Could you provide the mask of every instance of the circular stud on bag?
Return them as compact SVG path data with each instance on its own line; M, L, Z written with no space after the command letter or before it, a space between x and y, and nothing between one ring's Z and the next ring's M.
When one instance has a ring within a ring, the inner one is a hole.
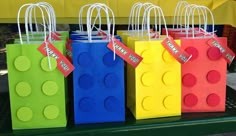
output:
M210 47L207 52L207 54L208 58L212 60L216 60L220 59L222 55L220 51L217 47Z
M197 83L197 79L193 74L189 73L185 74L182 78L182 82L184 86L188 87L192 87Z
M33 118L33 114L32 110L28 107L22 107L18 109L17 112L17 118L21 121L25 122L29 121Z
M59 115L60 112L58 107L54 105L50 105L45 107L43 112L45 117L48 119L53 120L51 119L56 119Z
M22 72L25 71L29 70L31 66L31 63L28 57L24 56L20 56L16 58L14 62L14 65L17 70Z
M177 102L174 96L169 95L165 97L163 101L163 104L166 109L172 109L176 106L176 102Z
M165 50L164 52L163 50L162 59L166 62L173 62L175 60L174 57L173 58L167 50Z
M185 50L186 52L192 55L192 58L191 56L190 61L192 61L198 58L199 53L197 49L194 47L187 47Z
M142 74L141 81L144 86L152 86L154 84L155 80L155 75L151 72L146 72Z
M104 105L106 110L111 112L115 112L115 111L119 110L120 104L117 98L113 96L110 96L106 98L104 102Z
M175 82L176 78L175 79L176 75L175 73L171 71L168 71L164 73L162 78L162 82L166 85L171 85Z
M88 52L85 52L81 53L78 57L78 64L83 67L88 67L92 64L93 60L91 56Z
M212 107L214 107L218 105L219 105L220 101L220 97L216 94L214 93L212 94L211 94L207 96L207 100L206 100L208 105Z
M104 78L104 83L107 88L116 88L119 84L119 79L114 73L111 73L107 74Z
M144 50L141 55L143 58L142 62L145 64L152 64L154 62L154 58L156 58L151 54L154 54L150 51L152 50Z
M197 96L191 93L189 94L188 94L184 96L184 101L183 99L184 105L185 105L189 107L193 107L198 103L198 99Z
M146 111L150 111L156 108L154 107L155 103L156 103L154 98L150 96L146 96L148 97L143 98L142 103L142 108Z
M114 66L117 64L117 63L119 59L117 56L115 60L113 59L114 53L113 52L109 52L107 53L103 56L103 63L107 66L111 66L109 67Z
M79 79L79 83L78 83L81 88L84 89L88 89L94 86L94 79L91 75L87 74L84 74L80 76Z
M79 109L83 112L91 112L92 111L96 109L94 109L96 105L96 104L93 98L87 97L82 98L79 102Z
M219 72L215 70L212 70L207 73L207 77L206 77L208 82L213 83L213 84L219 82L221 78L221 76Z
M56 82L52 81L45 81L47 82L43 83L42 90L44 94L48 96L52 96L56 94L58 92L59 88Z
M55 58L49 57L51 68L49 66L48 57L44 57L41 61L41 67L44 71L48 72L53 71L55 70L57 66L57 62Z
M30 95L32 91L30 84L26 82L19 82L16 86L15 91L16 89L16 94L17 92L18 96L22 97L26 97Z

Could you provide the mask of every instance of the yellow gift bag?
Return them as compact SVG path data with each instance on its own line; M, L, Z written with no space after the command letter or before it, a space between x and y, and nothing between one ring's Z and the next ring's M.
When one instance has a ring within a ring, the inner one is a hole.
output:
M139 55L143 57L143 61L135 68L127 64L127 106L132 112L136 119L142 119L162 117L172 116L176 116L181 115L181 64L164 48L162 44L163 40L159 39L152 40L144 38L139 38L138 41L136 37L134 38L130 38L129 47L133 50ZM165 23L164 17L161 8L157 6L151 5L147 10L147 18L150 23L150 11L155 8L155 12L160 11L158 12L162 14L164 23ZM150 30L150 26L148 24L148 30ZM180 41L176 41L179 45Z

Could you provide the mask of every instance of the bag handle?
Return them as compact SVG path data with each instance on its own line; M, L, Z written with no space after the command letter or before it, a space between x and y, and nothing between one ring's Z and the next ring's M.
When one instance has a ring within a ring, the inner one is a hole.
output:
M46 2L38 2L40 3L36 3L38 4L46 9L49 9L47 10L50 14L51 20L52 24L51 22L52 26L52 32L56 32L57 31L56 28L56 16L55 11L52 5Z
M107 25L108 33L110 34L107 34L108 38L108 40L112 42L113 50L114 51L113 54L113 60L117 59L116 58L115 43L114 39L115 25L115 19L113 11L106 5L102 3L98 3L91 5L88 10L87 13L87 23L88 37L88 41L91 42L92 42L92 36L91 21L91 17L94 10L94 9L99 7L99 8L105 12L107 21ZM112 35L109 33L111 33L110 29L111 25L112 22ZM109 12L111 13L112 18L111 22L110 19Z
M25 26L26 32L27 42L29 42L29 38L28 23L28 19L31 20L28 16L31 15L29 14L31 10L32 12L32 8L38 8L41 12L43 21L44 33L44 41L48 40L47 39L47 33L46 28L47 28L46 24L48 24L49 36L49 41L51 41L51 38L52 24L50 12L48 8L43 6L38 3L35 4L30 6L26 9L25 16ZM44 10L45 10L47 14L48 20L47 20L45 15L44 14Z
M192 13L192 27L194 27L194 18L195 10L198 9L199 11L199 8L202 12L204 23L204 34L205 32L204 37L209 33L206 32L207 20L208 16L207 18L207 11L210 13L212 22L212 35L214 38L214 31L215 33L214 26L214 17L211 11L208 7L204 6L197 6L193 7L190 13ZM195 37L195 33L193 29L192 31L192 35L193 39ZM189 18L188 20L188 25L189 23ZM199 30L200 32L200 27ZM188 31L187 32L188 34Z
M142 26L142 35L144 32L145 24L144 23L146 19L147 21L147 18L151 18L147 16L147 15L150 10L150 8L151 8L156 5L149 5L144 11L143 19ZM154 24L156 29L157 27L157 16L156 9L154 9L154 17L155 23ZM159 23L159 32L161 29L161 15L159 11L158 13L159 21L158 25ZM146 23L146 28L149 24L150 27L150 24ZM148 33L150 33L149 30Z
M55 12L53 8L49 3L45 2L38 2L40 3L36 3L43 8L49 13L50 13L52 28L52 32L56 32L56 19ZM32 34L33 37L33 30L32 21L33 17L32 16L32 11L34 14L34 19L36 32L39 32L37 19L36 15L36 11L35 9L37 8L33 7L35 8L31 8L29 12L29 22L30 30ZM46 17L45 20L47 23L48 25L48 21Z
M185 18L184 23L185 21L185 27L186 37L188 37L188 33L190 29L189 30L190 23L189 25L190 17L192 14L192 29L190 30L194 31L194 15L193 11L194 13L196 8L197 9L199 17L199 29L201 25L201 15L199 10L200 10L199 6L194 4L189 5L187 8L186 6L185 13ZM202 11L203 15L204 17L204 14ZM182 33L182 28L181 31ZM205 20L205 17L204 18ZM193 33L194 35L194 32Z
M78 17L79 29L80 32L84 31L82 17L84 9L85 8L89 7L94 4L87 4L85 5L80 8ZM97 8L98 13L95 18L94 22L96 22L97 18L99 18L99 28L97 29L101 30L101 18L100 11L99 10L101 9ZM94 25L92 28L95 27Z
M140 2L138 2L134 4L133 5L130 12L129 19L128 27L128 31L130 31L130 26L132 31L133 29L134 31L134 21L135 15L134 14L137 7L142 6L142 3Z
M42 20L43 20L44 32L44 41L46 45L47 48L48 46L48 44L46 40L46 34L45 19L44 13L42 8L37 4L29 3L30 4L25 4L20 7L18 11L17 17L18 31L19 31L20 43L22 46L23 42L21 33L20 24L20 14L23 8L27 7L27 8L25 12L25 27L26 31L27 43L29 43L28 27L29 11L33 8L38 7L41 12ZM49 52L48 47L46 51L47 55L49 69L52 69L51 62L49 55ZM49 36L51 32L51 28L50 26L51 20L50 16L48 16L49 18Z
M182 0L178 2L174 12L173 26L171 27L175 28L175 22L176 24L177 30L179 28L180 22L179 22L181 17L183 16L180 16L181 10L184 10L180 7L184 6L185 8L188 4L189 6L188 2L187 2L183 0Z
M181 23L180 28L181 32L183 32L183 20L182 22L183 18L182 18L184 15L184 29L188 28L187 27L188 14L189 14L192 7L196 5L194 4L189 4L187 5L182 9L181 13L180 17L181 15L180 21L179 19L179 23Z
M149 7L147 13L147 22L148 26L147 24L148 36L149 40L151 40L150 37L151 37L150 34L150 13L153 9L155 13L155 16L157 11L158 11L159 17L161 16L163 20L164 26L166 31L166 35L168 39L169 38L169 34L168 34L166 22L163 11L162 10L159 6L153 5ZM161 21L160 22L161 18L159 21L159 25ZM155 17L156 19L156 16Z
M43 11L41 7L32 3L27 3L29 4L25 4L20 7L18 11L17 18L17 23L19 34L20 44L23 44L22 35L20 25L20 15L23 8L27 7L25 14L25 25L26 31L27 43L29 43L29 39L28 28L28 16L29 10L35 6L37 6L41 12L41 14L43 22L43 23L45 27L45 19ZM44 31L45 39L46 41L46 28L44 27Z
M142 6L139 6L137 11L136 14L136 24L135 22L136 26L137 27L135 27L138 32L138 37L139 35L140 27L139 29L140 19L141 11L142 7L144 10L150 6L155 4L153 4L148 2L147 3L143 3Z
M97 9L98 7L103 11L105 12L107 21L107 24L108 34L109 32L108 36L110 42L111 39L111 35L110 37L111 31L110 32L111 22L109 18L110 18L109 16L109 12L111 13L112 17L113 28L112 29L112 35L114 35L115 27L115 19L113 11L107 6L104 4L100 3L96 3L96 4L91 5L88 10L87 13L87 24L88 38L89 42L92 42L92 31L91 24L92 16L94 9Z
M204 25L204 31L206 29L207 17L207 15L205 11L202 6L196 5L198 6L196 6L191 9L192 17L192 35L193 39L195 36L195 31L193 30L194 28L193 29L194 25L194 20L195 10L197 9L199 17L199 21L201 21L201 16L199 10L202 12L203 19ZM201 25L200 27L200 24L202 23L199 23L199 34L200 32ZM190 19L189 17L188 24L189 26L189 21Z

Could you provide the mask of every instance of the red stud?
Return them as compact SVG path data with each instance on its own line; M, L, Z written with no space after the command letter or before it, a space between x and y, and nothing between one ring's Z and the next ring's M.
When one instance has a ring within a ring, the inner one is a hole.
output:
M187 94L184 98L184 105L189 106L187 107L192 107L196 105L198 103L198 99L197 96L191 93L192 94Z
M212 84L219 82L221 77L221 76L219 72L215 70L212 70L208 72L207 75L207 81L210 83L214 83Z
M221 58L222 55L220 51L217 47L210 47L207 52L207 57L208 55L209 59L213 60L217 60Z
M196 59L197 58L199 53L198 50L194 47L189 47L185 49L186 52L192 55L191 60L190 58L191 61Z
M197 80L195 76L193 74L187 73L189 74L185 74L182 79L182 82L184 86L188 87L192 87L196 84Z
M210 94L207 98L207 104L212 107L217 106L220 102L220 97L216 94L212 93L214 94Z

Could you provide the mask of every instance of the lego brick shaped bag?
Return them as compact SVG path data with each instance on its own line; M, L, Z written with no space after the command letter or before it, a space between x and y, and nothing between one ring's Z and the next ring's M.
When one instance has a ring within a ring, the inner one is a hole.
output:
M131 40L128 46L132 49L138 54L143 57L142 62L135 68L134 68L127 64L127 106L132 112L136 119L141 119L156 118L174 116L181 116L181 64L172 56L171 51L166 49L163 45L163 42L169 42L171 38L167 36L166 40L160 39L138 40ZM158 10L163 14L159 6L150 7L150 10L154 8ZM170 47L176 48L176 50L181 48L178 44L177 47L172 46L173 39L171 42ZM151 18L147 18L148 22ZM178 43L180 41L174 41ZM150 32L149 35L150 38Z
M213 31L210 36L183 38L181 40L181 45L185 51L192 55L192 57L188 63L182 65L182 112L225 112L226 92L226 84L227 62L230 64L234 57L234 55L231 50L228 49L227 44L227 38L221 37L216 37L214 34L214 20L213 23ZM209 10L208 8L205 9Z
M73 73L74 95L74 120L75 124L95 123L125 121L125 106L124 73L124 61L118 56L114 56L114 52L111 51L107 46L110 41L108 40L92 40L92 36L88 34L88 40L77 40L72 43L73 52L73 62L75 69ZM88 22L88 31L91 31L91 27ZM110 26L108 23L108 30Z
M7 45L7 53L8 75L9 84L10 102L11 113L12 127L14 129L29 129L42 128L61 127L65 127L67 123L66 113L65 90L65 80L64 76L57 68L57 60L53 57L47 56L45 57L38 49L42 44L43 42L31 44L30 42L24 43L21 39L21 44L11 44ZM65 49L65 42L53 43L59 52L63 53ZM21 7L29 6L29 8L35 5L24 5ZM18 33L21 35L20 28Z

